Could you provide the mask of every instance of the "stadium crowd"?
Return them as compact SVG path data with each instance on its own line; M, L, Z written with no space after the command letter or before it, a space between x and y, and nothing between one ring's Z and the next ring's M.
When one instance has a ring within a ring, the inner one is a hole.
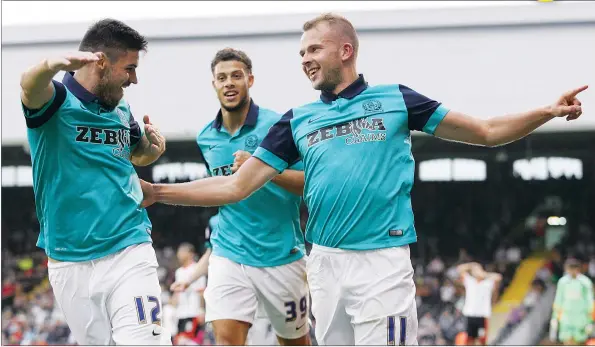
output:
M528 216L546 216L552 209L544 199L544 192L534 193L536 184L512 181L510 190L497 192L499 199L489 199L490 194L496 194L496 187L471 183L426 183L417 186L412 197L420 239L411 250L416 280L419 327L418 336L420 345L435 344L454 344L458 333L464 331L466 322L461 312L465 294L456 269L457 264L473 260L481 263L488 270L503 274L500 293L508 286L518 265L525 257L538 249L543 235L539 222L530 226L526 223ZM3 189L3 198L11 200L11 204L2 206L2 344L22 345L75 344L60 310L54 305L54 297L47 278L47 258L41 249L35 247L39 227L35 213L32 193L24 188ZM589 205L583 200L593 189L568 182L548 182L545 194L554 194L564 201L563 207L553 207L573 221L566 236L550 254L548 264L537 273L531 290L520 306L512 309L503 328L495 341L501 341L530 311L546 288L562 277L564 260L569 256L580 258L585 263L585 274L595 279L595 241L592 228L594 216L589 211ZM159 205L148 208L155 229L152 234L160 267L158 271L163 291L163 319L176 320L169 289L178 265L175 253L178 245L184 241L194 244L199 254L203 251L204 231L209 217L217 211L211 209ZM207 327L196 339L179 340L184 344L212 344L214 339ZM307 212L304 207L302 215L302 227L306 226ZM432 200L431 208L424 204ZM438 199L446 195L449 199Z

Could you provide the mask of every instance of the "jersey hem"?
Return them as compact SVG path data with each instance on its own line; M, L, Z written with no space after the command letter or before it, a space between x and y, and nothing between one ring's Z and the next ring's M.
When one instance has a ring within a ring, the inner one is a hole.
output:
M324 247L346 250L361 251L367 251L398 247L407 245L418 242L416 236L414 237L400 240L397 242L375 243L367 244L345 245L327 245L323 243L312 243Z
M58 261L71 262L83 262L95 260L114 254L128 247L133 245L146 243L148 242L152 243L152 240L145 237L141 238L137 238L125 241L120 243L113 247L109 251L98 253L90 257L70 257L59 252L55 254L42 247L38 246L40 248L44 249L47 256L53 259Z
M260 268L269 267L273 267L285 265L292 263L301 259L305 256L301 251L292 256L279 261L269 263L265 264L242 260L241 258L225 252L218 252L213 249L212 254L221 257L226 258L236 263L248 266Z

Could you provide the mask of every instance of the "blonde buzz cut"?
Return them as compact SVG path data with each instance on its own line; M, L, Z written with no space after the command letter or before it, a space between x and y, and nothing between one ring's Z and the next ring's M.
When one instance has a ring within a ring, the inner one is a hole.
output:
M359 46L359 42L356 31L354 27L351 22L344 17L340 15L332 13L324 13L304 23L302 28L304 32L308 31L314 28L321 23L325 23L329 25L332 29L337 29L339 33L346 37L353 47L356 56L358 51Z

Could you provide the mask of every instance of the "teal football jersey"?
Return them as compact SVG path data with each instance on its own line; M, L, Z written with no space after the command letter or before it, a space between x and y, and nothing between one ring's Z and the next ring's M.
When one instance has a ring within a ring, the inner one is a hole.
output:
M299 259L305 254L303 234L300 228L299 215L300 197L287 191L274 183L269 182L245 200L220 207L217 225L210 238L213 254L224 257L241 264L257 267L266 267L283 265ZM261 108L251 101L250 108L244 124L236 134L229 134L222 125L221 110L215 120L206 126L197 136L197 143L209 172L214 176L232 175L231 167L234 161L233 153L239 150L254 152L271 127L280 119L280 115L270 110ZM297 161L291 165L292 169L303 170L302 162Z
M37 246L44 249L48 257L61 261L87 261L107 256L134 244L150 242L151 225L146 210L140 207L143 197L138 176L130 160L130 154L142 135L142 130L133 117L128 104L122 100L116 108L110 109L100 104L96 96L89 92L76 81L72 73L66 73L62 82L53 81L55 91L51 100L41 110L30 110L23 106L27 125L33 172L33 186L40 231Z
M218 214L214 215L209 219L208 224L205 230L205 240L204 249L206 252L206 249L211 249L212 247L210 239L212 234L214 233L218 224Z
M412 243L417 240L410 197L410 193L414 180L415 165L411 150L411 130L417 130L432 134L448 111L444 106L402 85L368 86L362 75L338 95L323 92L320 100L288 111L270 131L253 155L281 172L297 160L303 160L306 179L304 197L309 213L305 238L311 243L327 247L354 250L369 250L400 246Z

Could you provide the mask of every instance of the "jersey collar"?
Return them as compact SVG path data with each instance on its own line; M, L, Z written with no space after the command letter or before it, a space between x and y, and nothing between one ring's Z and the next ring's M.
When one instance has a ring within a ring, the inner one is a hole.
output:
M363 92L368 86L368 84L365 80L363 74L359 74L359 77L350 85L340 92L337 95L331 92L326 91L322 91L320 97L323 102L329 104L341 97L342 98L351 99Z
M74 77L74 72L65 72L62 83L79 99L85 102L94 102L98 101L97 96L90 92L81 85Z
M246 125L254 127L256 124L259 112L259 106L255 104L251 98L250 100L250 105L248 113L245 120L244 125ZM222 113L221 109L220 109L211 127L220 131L222 126Z

